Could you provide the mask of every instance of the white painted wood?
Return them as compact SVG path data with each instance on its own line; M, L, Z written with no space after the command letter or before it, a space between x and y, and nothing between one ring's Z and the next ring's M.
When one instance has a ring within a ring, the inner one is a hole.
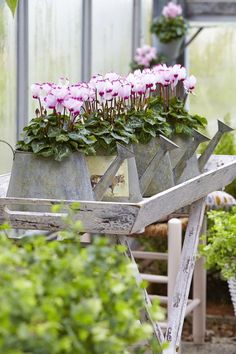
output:
M179 268L181 253L182 245L182 224L180 220L176 218L175 218L168 220L168 284L167 288L168 300L168 320L169 318L171 306L171 301L173 296L175 284L176 282L177 273Z
M7 174L1 175L0 176L0 198L2 198L6 197L8 185L9 185L10 175L10 173Z
M180 339L186 310L189 293L195 262L198 243L205 211L205 199L203 198L191 205L189 220L188 226L186 232L181 257L180 266L177 277L170 313L170 319L168 322L168 326L165 339L169 342L169 350L164 352L165 354L178 352L180 343Z
M142 229L146 226L172 213L180 208L190 204L194 201L205 196L212 191L220 189L232 181L236 175L236 158L235 156L229 160L226 157L226 163L223 163L224 158L217 159L217 157L214 158L218 167L213 169L213 162L210 162L211 170L154 196L138 203L127 203L84 201L80 201L80 208L75 217L83 222L84 232L116 234L127 234L134 233ZM61 221L51 213L36 213L13 211L9 212L6 208L3 214L3 207L13 205L46 205L63 204L68 205L74 201L70 201L28 198L0 198L0 220L8 216L13 227L19 228L34 229L48 229L57 230L62 227Z
M194 309L193 316L193 340L195 344L204 344L206 329L206 274L206 270L204 265L205 261L202 256L196 263L194 272L193 281L193 298L199 298L200 302L199 306ZM202 234L206 234L207 230L207 219L205 215L202 227Z
M195 298L195 299L190 301L186 308L185 315L185 317L194 310L195 310L195 308L199 307L199 306L201 302L199 298ZM205 318L204 319L205 321Z
M132 230L133 233L145 226L150 224L172 213L178 209L191 203L205 196L211 192L222 188L233 180L236 176L236 156L233 162L219 167L217 169L206 172L185 182L178 185L149 198L145 201L139 203L141 208L137 219Z
M134 258L138 259L142 259L159 260L167 260L168 256L167 253L150 252L142 251L132 251Z
M168 281L168 277L166 276L161 275L157 275L141 273L140 274L143 280L153 283L167 283Z
M145 302L144 315L144 320L149 322L152 326L154 335L159 343L162 344L164 340L164 336L160 326L159 323L155 322L152 318L152 316L150 312L151 302L151 301L146 290L147 289L143 289L143 294ZM135 274L136 280L139 285L142 281L142 278L140 274L136 263L129 245L128 238L124 236L118 236L117 238L117 242L125 246L126 246L127 250L126 251L126 255L131 261L135 266L136 271Z

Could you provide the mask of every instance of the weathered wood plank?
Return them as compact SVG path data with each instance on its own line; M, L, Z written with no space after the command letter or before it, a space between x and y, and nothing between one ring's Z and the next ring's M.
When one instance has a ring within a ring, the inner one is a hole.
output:
M205 198L204 198L197 201L191 205L188 227L187 228L181 255L180 265L176 280L172 301L170 309L170 313L166 335L166 339L170 344L168 354L172 348L172 353L178 352L183 324L186 311L191 282L194 268L199 238L204 217L205 207Z
M134 233L146 226L201 198L205 196L212 191L220 189L232 181L236 176L236 157L226 157L222 156L218 157L214 156L209 163L211 170L185 182L160 193L139 203L128 203L85 201L80 201L80 208L77 213L76 218L81 220L84 226L84 232L116 234L127 234ZM16 211L6 209L3 207L7 206L12 209L11 206L16 205L44 205L49 206L55 204L60 204L69 205L75 201L69 201L29 198L8 198L0 197L0 221L8 217L13 227L18 228L52 229L56 230L62 227L58 217L51 213L43 213ZM7 177L2 177L2 181L3 190L7 189L6 184Z
M132 230L133 233L150 224L172 213L180 208L190 204L195 201L205 196L211 192L222 188L233 180L236 176L236 157L232 162L223 165L214 170L209 171L178 185L160 193L139 203L140 207L140 211L138 217Z
M2 198L6 197L8 187L10 178L10 173L2 175L0 175L0 198Z
M221 16L219 17L223 19L221 20L226 20L227 17L231 17L236 16L236 4L235 0L228 1L226 0L225 1L221 0L207 0L209 1L201 0L188 0L186 4L186 16L190 18L195 17L206 17L208 18L214 16Z
M90 232L102 234L111 233L112 231L118 234L126 234L130 233L139 211L139 205L119 205L119 203L97 203L90 205L85 202L80 202L80 208L75 214L74 218L82 221L83 229L84 232ZM19 198L16 200L6 198L4 204L4 199L0 200L0 222L7 219L13 228L49 230L58 230L63 228L66 226L61 219L66 214L59 214L39 212L17 211L10 210L2 205L17 204L19 204ZM47 201L47 205L50 205L50 201ZM35 200L33 204L37 204ZM27 201L23 201L24 204Z
M148 321L151 325L153 328L153 333L159 343L162 344L164 340L164 336L162 331L160 325L152 319L152 315L150 311L151 303L151 301L147 292L146 289L143 289L143 295L145 303L144 311L143 312L141 322L144 321ZM127 249L125 253L126 255L131 261L135 266L135 277L138 284L142 283L142 277L140 273L139 272L138 268L131 250L129 244L127 237L123 236L118 236L117 238L117 242L125 246L126 246Z

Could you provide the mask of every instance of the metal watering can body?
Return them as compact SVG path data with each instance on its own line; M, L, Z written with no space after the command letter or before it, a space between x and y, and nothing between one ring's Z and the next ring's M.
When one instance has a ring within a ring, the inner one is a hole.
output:
M148 197L156 194L160 192L173 186L174 183L172 173L172 167L170 162L169 153L167 152L163 157L160 162L154 174L150 184L144 195ZM160 137L155 137L157 138L152 138L150 142L144 145L139 143L134 145L134 149L136 161L139 177L141 177L148 165L155 155L160 149Z
M37 156L30 152L15 151L13 164L9 186L7 194L8 197L17 197L49 199L82 200L94 200L88 169L83 154L76 152L60 163L51 158Z

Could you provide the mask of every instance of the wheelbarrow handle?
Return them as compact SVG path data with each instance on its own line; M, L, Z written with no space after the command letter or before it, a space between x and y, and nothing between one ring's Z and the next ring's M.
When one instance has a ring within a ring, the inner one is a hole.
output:
M0 142L7 144L10 148L13 154L13 161L15 157L15 151L11 145L11 144L4 140L0 139Z

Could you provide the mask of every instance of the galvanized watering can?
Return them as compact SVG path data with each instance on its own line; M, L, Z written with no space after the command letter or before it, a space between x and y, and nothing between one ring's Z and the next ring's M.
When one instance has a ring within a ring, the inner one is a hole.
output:
M132 175L129 164L125 160L134 156L133 152L123 147L117 146L118 156L92 156L86 157L83 153L75 152L63 161L59 162L51 158L38 156L30 152L16 151L6 141L1 141L10 146L13 153L13 165L7 195L9 197L68 200L100 200L104 199L109 200L120 197L124 200L129 200L130 187L132 184L129 175ZM47 210L42 210L35 206L37 211L49 211Z

